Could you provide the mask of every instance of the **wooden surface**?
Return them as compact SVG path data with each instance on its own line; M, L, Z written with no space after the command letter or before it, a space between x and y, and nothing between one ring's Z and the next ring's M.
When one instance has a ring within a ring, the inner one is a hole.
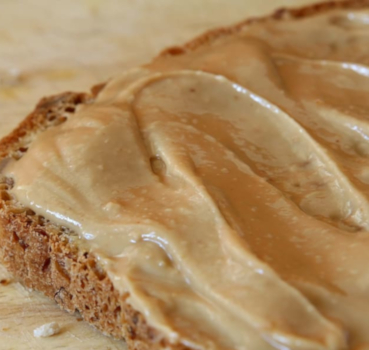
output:
M32 108L41 97L67 90L84 91L94 84L105 80L117 72L145 62L165 47L182 43L210 28L234 23L250 16L265 14L281 6L298 6L310 2L303 0L84 0L0 0L0 137L10 131ZM0 286L0 350L92 349L107 350L125 349L125 344L102 335L86 324L60 310L52 301L35 292L28 291L16 282ZM40 325L57 320L61 327L61 334L47 339L37 339L33 337L33 330ZM0 279L11 278L0 265Z

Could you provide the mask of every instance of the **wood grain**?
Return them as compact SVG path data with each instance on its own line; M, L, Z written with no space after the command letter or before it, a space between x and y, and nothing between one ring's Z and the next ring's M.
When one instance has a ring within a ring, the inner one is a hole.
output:
M0 137L10 131L33 107L40 97L68 90L84 91L94 84L103 81L118 72L145 62L165 47L182 43L210 28L234 23L250 16L265 14L281 6L298 6L310 2L305 0L149 0L0 0ZM0 350L92 349L109 350L125 349L124 343L116 341L99 333L86 324L62 311L50 300L37 293L26 290L19 283L13 282L7 285L0 284ZM51 338L39 339L33 337L33 330L39 326L52 321L59 322L62 333ZM0 265L0 279L12 279Z

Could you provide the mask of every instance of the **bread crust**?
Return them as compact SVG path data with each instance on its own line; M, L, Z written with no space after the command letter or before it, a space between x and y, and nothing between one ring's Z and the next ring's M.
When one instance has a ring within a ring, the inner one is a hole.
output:
M85 320L103 332L116 338L125 339L130 350L154 350L158 349L191 350L180 344L172 344L158 332L147 324L143 315L131 307L127 300L128 294L120 295L102 268L93 254L80 248L74 243L77 237L73 231L55 224L36 214L31 210L24 207L13 198L9 192L13 185L12 179L0 178L0 258L9 271L28 287L42 292L56 301L61 307L71 313L79 312ZM32 113L11 133L0 141L0 165L10 157L18 159L26 152L35 135L66 120L76 109L79 104L87 104L92 102L105 84L93 87L91 93L76 93L68 92L54 96L43 98ZM258 18L252 18L230 27L212 30L179 47L172 47L162 52L160 56L182 55L208 44L219 37L236 34L256 22L303 18L339 8L369 8L369 0L351 0L349 1L333 1L316 4L296 9L280 9L269 16Z

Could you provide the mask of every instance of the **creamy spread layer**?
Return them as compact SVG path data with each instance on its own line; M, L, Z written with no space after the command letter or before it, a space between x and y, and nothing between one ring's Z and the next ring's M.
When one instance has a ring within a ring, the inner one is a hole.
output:
M110 81L92 104L82 106L63 124L41 133L23 158L8 165L4 172L15 179L14 194L21 202L50 219L75 230L86 247L97 255L117 289L130 294L129 302L146 317L148 323L165 337L194 349L237 350L297 349L302 350L369 349L369 11L338 10L308 18L253 23L236 35L224 36L183 55L161 57L145 67L124 73Z

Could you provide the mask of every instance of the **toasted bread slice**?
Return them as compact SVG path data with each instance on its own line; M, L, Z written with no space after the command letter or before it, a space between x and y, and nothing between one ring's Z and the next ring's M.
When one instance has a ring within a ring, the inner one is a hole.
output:
M64 309L72 313L79 311L85 320L106 334L125 339L130 349L190 349L180 343L174 344L163 338L159 332L148 325L144 316L132 308L127 301L128 295L120 295L93 254L79 249L69 237L77 235L68 228L62 227L38 215L15 200L9 192L13 185L12 179L2 177L0 183L0 258L7 268L28 287L42 292L56 301ZM9 135L0 142L0 158L3 164L10 158L20 159L37 134L62 123L73 113L78 105L91 103L104 85L100 85L92 89L91 93L65 93L55 96L43 98L32 113ZM233 35L255 21L287 21L293 18L304 18L339 8L369 8L369 0L349 0L322 3L298 9L282 9L265 18L251 19L231 27L213 30L180 47L175 47L165 50L161 55L167 56L182 55L208 44L221 36Z

